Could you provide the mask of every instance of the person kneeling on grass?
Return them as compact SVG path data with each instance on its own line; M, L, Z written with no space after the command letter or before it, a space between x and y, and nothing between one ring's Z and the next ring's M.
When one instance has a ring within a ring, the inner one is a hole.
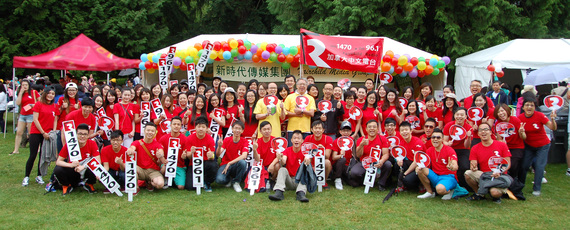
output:
M292 189L296 189L297 200L301 202L307 202L310 200L306 197L307 189L307 185L300 183L295 183L295 176L302 162L308 166L311 164L311 158L307 157L302 153L301 148L303 141L303 133L299 130L293 131L291 140L292 146L287 148L283 153L276 152L276 158L282 167L279 169L276 183L273 189L275 193L269 196L269 200L279 201L284 199L284 192L286 188Z
M222 157L220 166L217 172L216 183L223 185L230 183L230 178L232 178L231 183L234 189L238 193L242 191L240 184L243 181L247 168L245 160L248 154L248 143L241 135L244 129L244 123L238 119L232 125L233 135L224 139L222 142L221 138L218 142L218 146L222 146L217 149L216 155L220 157L221 152L226 152Z
M122 145L123 141L123 134L121 130L116 130L111 133L110 139L111 145L103 147L101 151L101 162L103 166L109 173L120 185L124 190L125 178L125 171L124 158L124 154L128 149ZM103 194L108 194L110 193L106 188Z
M90 193L97 193L93 186L96 182L96 176L88 169L86 165L91 158L94 157L100 162L98 147L95 141L88 139L89 131L89 126L86 124L81 124L77 126L77 141L80 148L81 160L77 161L69 162L68 146L66 144L60 152L54 169L54 173L57 180L63 188L63 196L70 194L73 189L73 187L86 180L85 185L82 187Z
M506 174L508 169L510 168L510 158L511 154L507 145L503 142L493 140L491 136L492 134L491 126L486 123L482 123L478 129L481 142L473 147L472 147L469 159L470 159L470 169L465 172L466 181L473 190L476 191L473 195L467 198L467 200L483 200L485 194L490 193L491 196L496 203L501 203L501 196L506 193L513 180L510 176ZM508 165L499 165L504 173L497 172L493 172L489 165L489 159L493 157L504 158L508 163Z
M132 156L136 153L137 165L137 178L146 182L148 191L154 191L154 188L162 189L164 185L164 178L161 172L161 165L166 164L167 160L165 159L162 145L154 139L157 129L156 125L152 123L146 123L144 130L144 137L142 140L134 141L126 152L127 155Z
M443 195L442 200L448 200L452 198L453 194L452 190L457 187L457 183L456 173L458 169L457 156L453 148L443 144L443 133L440 129L436 128L431 136L431 140L433 147L429 148L426 153L431 160L431 164L430 168L424 168L416 167L416 172L421 182L424 186L426 190L426 193L416 197L421 199L430 198L434 198L436 194L433 191L432 183L435 187L438 194Z
M329 136L323 134L325 130L324 125L325 123L320 120L317 120L311 123L311 130L313 134L306 137L304 142L309 143L313 143L320 148L325 148L325 182L324 189L329 189L328 183L326 183L329 174L332 169L332 167L330 159L332 151L333 139Z
M373 119L367 122L366 126L367 136L360 137L356 144L356 156L359 157L361 162L356 163L352 168L350 172L350 180L356 181L354 184L362 185L363 183L366 172L362 164L362 160L366 157L374 157L373 155L372 148L377 148L381 150L381 156L379 156L379 161L373 166L377 169L376 178L376 182L380 191L386 191L385 187L393 166L389 160L389 143L385 137L378 134L379 124L377 120Z
M194 123L196 132L188 137L187 138L187 142L184 150L187 154L190 163L187 167L185 189L190 191L195 189L193 185L193 161L192 159L197 149L201 149L203 152L203 169L204 190L207 192L212 192L211 184L215 181L218 168L217 162L214 158L215 142L212 136L206 134L207 130L209 130L208 126L209 122L205 116L201 116L196 118Z
M169 143L171 138L179 138L179 146L177 166L176 171L176 175L174 179L174 183L176 184L177 188L181 190L184 189L186 181L186 174L187 168L185 163L186 159L192 158L184 150L187 143L187 137L181 133L182 123L182 118L178 116L174 116L171 120L170 130L171 132L164 135L160 138L159 142L168 152Z

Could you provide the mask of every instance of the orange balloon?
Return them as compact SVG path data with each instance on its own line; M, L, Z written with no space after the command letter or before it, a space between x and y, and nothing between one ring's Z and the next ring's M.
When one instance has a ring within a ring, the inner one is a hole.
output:
M200 43L195 43L194 48L196 48L198 51L204 48L202 46Z
M394 55L393 51L389 50L386 52L386 55L390 56L392 59L394 56Z
M260 48L259 47L256 54L259 56L261 56L261 55L264 50Z
M412 71L414 67L411 63L408 63L403 66L404 70L408 72Z
M391 68L391 64L387 62L386 62L382 64L381 67L382 72L388 72Z
M428 65L424 71L426 74L427 75L431 74L434 70L432 66L430 65Z
M259 56L256 54L255 53L252 57L252 61L256 63L258 63L260 60Z
M292 63L294 60L294 56L290 54L289 54L286 56L286 60L284 60L288 63Z

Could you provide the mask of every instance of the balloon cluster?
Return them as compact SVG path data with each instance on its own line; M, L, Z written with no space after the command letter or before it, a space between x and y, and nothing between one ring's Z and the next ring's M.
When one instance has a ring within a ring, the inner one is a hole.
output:
M247 40L229 38L227 41L217 41L213 42L213 49L209 56L208 63L210 64L216 61L224 61L231 63L235 60L248 60L257 63L261 62L274 63L280 63L283 69L288 69L291 67L299 67L300 63L300 46L292 46L288 47L282 44L269 43L265 42L257 44L251 42ZM198 63L199 59L203 52L204 47L211 42L207 40L200 43L196 43L193 47L182 48L178 47L173 60L173 68L186 71L187 63ZM140 57L141 62L138 69L147 70L152 74L158 67L159 58L166 58L166 54L143 53Z
M496 63L495 65L491 64L487 67L487 70L495 73L497 77L502 78L504 76L504 72L500 63Z
M450 58L446 56L440 58L436 55L432 55L429 59L422 57L412 57L407 54L402 55L396 54L392 51L388 50L382 58L380 68L382 72L386 72L393 75L397 74L402 77L410 76L412 78L420 77L421 78L427 75L438 75L442 70L443 72L445 68L450 62Z

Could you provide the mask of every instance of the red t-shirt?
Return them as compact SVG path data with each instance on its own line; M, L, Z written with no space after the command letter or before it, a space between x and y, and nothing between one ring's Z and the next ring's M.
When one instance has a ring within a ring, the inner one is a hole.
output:
M453 121L453 111L449 110L448 111L444 116L443 113L443 109L442 111L443 119L443 123L445 124L449 123Z
M238 104L242 106L246 105L245 104L245 99L238 99Z
M238 105L235 105L226 109L220 107L219 109L225 110L224 111L223 117L224 115L225 117L227 113L228 114L230 115L230 120L229 118L228 120L226 116L226 123L225 126L222 127L227 128L229 128L232 121L232 118L239 119L239 113L238 115L239 110Z
M443 145L443 146L440 152L436 151L435 147L432 147L428 149L426 153L430 158L431 162L431 166L430 168L438 175L447 175L452 174L456 177L456 171L452 171L447 168L448 160L456 160L457 162L457 156L455 150L449 146Z
M323 134L322 136L321 134L321 138L318 142L316 139L314 135L310 135L305 138L304 142L313 143L317 145L322 145L324 146L326 150L332 150L333 141L331 137Z
M299 152L294 152L293 147L288 147L283 153L284 156L287 156L286 165L286 169L288 170L289 176L294 177L295 177L296 174L302 162L304 161L305 157L301 150L297 151Z
M64 119L64 121L74 121L76 127L81 124L86 124L89 126L89 130L95 130L97 126L97 122L95 117L94 115L90 113L87 118L84 117L82 113L82 109L80 109L69 113Z
M343 145L344 144L339 142L340 140L341 139L337 138L332 145L332 151L340 153L341 150L339 146ZM345 151L345 153L344 157L346 160L346 161L345 165L348 166L352 157L352 149Z
M413 136L412 135L410 142L406 142L403 138L400 137L400 146L404 147L406 150L406 158L412 161L413 161L414 157L414 152L420 151L424 151L425 153L425 146L423 142L422 142L420 138Z
M58 109L61 111L59 115L60 115L56 129L59 130L61 129L63 120L67 115L68 114L67 109L65 109L61 108L62 105L64 100L64 96L63 96L59 98L57 104L58 105ZM78 109L75 108L75 104L78 104L78 108L81 108L81 103L80 101L76 101L75 98L69 98L68 108L70 113Z
M463 104L465 108L469 108L471 107L473 103L473 99L474 95L472 95L470 96L465 98ZM490 109L494 109L494 106L495 108L493 101L489 98L491 97L486 97L486 102Z
M260 157L263 161L263 163L264 167L268 167L273 161L275 158L275 153L271 146L272 141L276 137L271 136L269 141L267 143L261 138L257 139L258 149L257 147L257 152L260 156Z
M455 139L451 147L454 149L469 149L464 146L464 144L465 140L467 137L465 139L457 141ZM452 140L450 136L450 128L457 123L453 122L449 122L451 123L447 123L444 128L443 133L445 136L449 136L450 139L448 140ZM469 125L467 121L465 121L463 126L462 126L465 130L465 132L469 132L472 128L471 125Z
M182 134L175 138L179 138L180 140L180 147L178 152L178 156L177 167L183 168L186 167L185 162L185 161L181 156L184 150L187 143L187 137ZM163 146L163 148L165 151L165 157L169 156L168 155L169 140L171 136L171 133L169 133L164 135L159 139L159 143ZM190 155L188 151L188 155Z
M95 157L100 155L98 147L95 141L88 139L85 145L86 146L81 147L80 150L81 154L81 158L80 162L90 157ZM64 158L69 160L69 156L67 144L64 144L63 148L62 149L59 154L59 156Z
M135 141L133 142L131 146L135 146L136 147L137 157L137 165L142 168L145 169L151 169L160 170L160 167L158 161L158 157L156 156L157 152L160 149L164 150L163 149L162 145L157 141L155 139L150 143L144 143L144 144L148 150L151 156L150 157L141 145L141 142L145 142L143 140Z
M134 130L132 129L134 128L132 122L134 119L134 114L136 114L138 110L139 106L136 105L132 103L126 104L116 103L114 106L113 110L113 114L118 114L119 116L119 126L123 133L127 134Z
M373 112L377 109L370 107L366 108L368 109L361 111L363 112L363 116L361 120L361 129L362 129L365 136L368 136L368 134L366 130L367 122L374 119L374 120L378 120L378 116Z
M246 120L245 124L245 128L242 134L242 137L252 137L255 132L256 131L258 126L258 122L254 122L252 118L256 115L254 114L253 113L253 109L250 109L249 114L250 119L248 120L244 117ZM245 114L245 109L244 112Z
M344 111L345 111L342 116L343 121L346 120L348 120L350 122L352 130L350 131L354 132L356 128L357 122L357 120L350 119L350 113L349 115L350 108L347 107L345 102L344 107ZM355 106L357 105L352 105Z
M489 108L486 114L484 114L484 117L487 117L489 119L495 119L494 114L494 109ZM477 130L474 130L473 133L473 138L480 138L480 137ZM471 122L473 122L478 125L482 124L482 120L476 121L472 121L472 120L468 118Z
M433 145L431 142L431 138L430 140L427 139L427 135L425 134L423 134L420 138L423 143L424 143L425 147L426 150L434 146Z
M243 154L248 152L248 142L245 138L241 137L240 136L240 140L236 143L233 141L233 137L228 137L223 140L223 143L222 148L224 148L226 152L221 161L221 165L225 165L231 161L237 158Z
M490 146L483 146L483 143L479 143L472 147L469 158L470 161L476 160L479 165L479 170L486 172L490 172L492 171L489 166L488 162L491 157L495 156L499 156L504 158L507 157L511 157L511 154L509 150L507 145L503 142L498 141L494 141Z
M194 146L198 149L198 148L202 148L203 150L203 160L208 160L207 153L207 152L212 151L212 153L215 149L215 144L213 138L209 135L205 134L204 138L200 139L201 138L198 138L196 132L188 137L187 138L186 142L187 142L185 146L187 153L191 153L191 147ZM190 165L192 165L192 161L190 161ZM190 158L193 156L189 156Z
M514 125L515 129L509 136L505 138L505 140L509 149L524 149L524 141L520 137L518 133L519 128L520 130L521 123L520 119L518 117L514 116L510 116L508 123L510 123ZM501 122L497 120L495 123L495 125ZM493 132L496 132L495 126L494 128Z
M533 115L527 118L523 112L518 117L521 123L526 123L524 127L526 135L525 143L532 147L540 147L550 143L550 141L546 134L544 127L548 122L549 120L542 112L535 111Z
M363 103L358 102L358 101L356 98L354 101L354 105L361 109L363 109L364 104L366 103L366 98Z
M37 91L33 90L32 89L32 93L30 94L27 93L27 91L22 94L20 108L20 114L23 115L32 115L34 111L33 112L33 108L26 111L23 109L28 105L39 104L40 100L40 95ZM34 101L34 96L32 95L35 95L35 99Z
M364 146L363 149L363 153L359 160L361 160L365 157L370 156L372 147L383 149L384 148L389 148L390 144L389 143L385 137L380 135L376 135L376 136L373 140L369 140L369 144ZM358 147L365 137L360 137L357 142Z
M390 106L387 110L383 111L381 111L382 113L382 120L383 118L381 125L381 129L384 130L385 130L385 120L388 118L392 118L397 121L396 117L392 112L392 111L396 111L397 114L396 107L394 106ZM396 123L396 130L399 130L399 125L400 124ZM379 111L380 109L382 107L379 107Z
M157 128L157 133L155 139L160 140L160 138L168 133L170 129L171 120L173 116L173 115L169 110L165 109L164 112L167 118L160 123L159 124ZM154 114L154 112L151 112L151 122L152 122L157 118ZM166 133L164 129L163 131L163 126L166 130Z
M412 126L412 130L423 130L423 127L425 123L425 120L423 114L420 113L419 117L414 114L409 114L411 115L406 116L404 120L409 122ZM416 137L420 137L423 133L412 133L412 135ZM414 117L417 117L419 120L419 122L416 121Z
M58 115L59 111L56 104L47 105L41 102L39 102L35 104L35 105L30 111L39 113L38 114L38 120L44 132L49 133L53 128L55 117L56 116ZM31 127L30 134L41 134L41 133L34 123L32 123Z
M101 151L101 162L102 164L106 162L109 164L109 169L114 169L112 170L119 171L120 169L120 165L115 162L115 157L120 157L124 161L123 157L125 153L127 150L127 148L123 146L120 146L120 148L119 152L115 152L113 149L112 145L108 145L108 146L103 147Z
M433 112L428 109L425 110L428 117L429 118L434 118L436 121L436 127L439 121L444 121L442 113L442 109L436 107L435 111L433 111ZM423 119L423 115L422 113L422 117Z

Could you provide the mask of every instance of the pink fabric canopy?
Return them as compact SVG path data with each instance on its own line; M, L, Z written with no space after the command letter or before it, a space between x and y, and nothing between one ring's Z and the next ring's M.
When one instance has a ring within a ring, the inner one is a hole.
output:
M45 53L34 56L26 57L14 56L13 68L40 69L75 70L100 71L109 71L126 69L131 68L137 68L141 60L135 59L128 59L119 57L114 55L104 48L83 34L80 34L79 36L65 44L55 49Z

